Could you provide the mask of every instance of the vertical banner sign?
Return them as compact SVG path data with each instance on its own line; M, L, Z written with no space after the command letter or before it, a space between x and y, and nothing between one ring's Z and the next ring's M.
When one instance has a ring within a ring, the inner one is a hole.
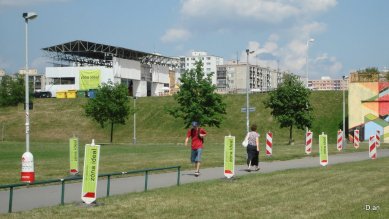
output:
M308 156L311 153L312 149L312 137L313 133L311 131L307 131L309 132L306 132L306 143L305 148L305 152Z
M359 130L354 130L354 146L357 150L359 147L359 141L360 143L359 138Z
M272 156L272 133L269 131L266 135L266 155L268 156Z
M35 179L34 164L33 157L32 153L28 152L25 152L22 156L22 166L21 177L21 181L24 182L33 183Z
M372 159L376 159L377 157L376 141L376 136L372 135L371 137L370 135L369 142L369 157Z
M328 149L327 134L326 136L323 132L322 135L319 135L319 143L320 159L320 163L322 166L326 166L328 163Z
M86 204L90 204L94 202L96 199L97 186L98 176L99 158L100 152L100 145L94 145L93 141L92 144L87 144L86 143L85 148L84 167L83 172L82 191L81 198Z
M228 178L230 178L234 176L235 155L235 136L225 136L224 143L224 175Z
M91 69L89 70L80 70L79 75L80 90L97 89L100 84L100 78L101 74L99 69Z
M340 129L337 133L337 150L340 151L342 150L343 146L343 131L341 130Z
M78 173L79 173L79 143L78 138L74 137L69 139L69 146L70 164L70 174L75 175Z
M380 132L381 131L377 130L376 137L376 146L377 148L380 147Z

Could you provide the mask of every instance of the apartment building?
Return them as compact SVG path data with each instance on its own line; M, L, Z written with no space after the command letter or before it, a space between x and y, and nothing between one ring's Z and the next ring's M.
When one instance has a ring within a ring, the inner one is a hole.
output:
M321 77L321 79L319 80L309 80L308 83L308 88L310 88L312 90L347 90L348 88L348 80L338 79L332 79L329 77Z
M195 51L191 53L191 56L183 56L179 57L180 59L180 64L181 72L195 68L195 63L198 61L202 61L204 66L204 73L209 74L213 72L214 74L212 78L212 83L216 85L217 81L216 70L217 72L217 66L223 64L223 58L221 57L210 55L206 52L200 51Z
M242 93L246 92L247 76L247 63L243 63L234 61L231 61L226 64L221 65L217 66L217 88L220 93ZM262 67L258 65L253 65L249 64L249 88L250 92L266 92L277 88L277 85L282 82L283 74L287 74L285 72L281 72L267 67Z

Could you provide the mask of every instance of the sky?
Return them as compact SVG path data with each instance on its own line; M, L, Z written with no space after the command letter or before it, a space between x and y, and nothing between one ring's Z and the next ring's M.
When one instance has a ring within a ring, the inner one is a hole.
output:
M0 0L0 69L4 69L7 73L14 73L25 67L25 22L22 16L23 12L36 12L38 17L28 22L28 32L29 68L37 68L39 73L43 74L46 67L52 66L49 60L41 49L47 47L76 40L83 40L141 51L160 54L173 57L190 55L192 51L204 51L211 55L223 57L225 61L238 59L246 63L246 48L255 52L249 56L250 63L290 72L305 77L308 68L309 79L319 79L324 76L339 79L353 71L373 67L383 70L389 67L389 12L389 1L385 0L368 1L364 0L186 0L14 0ZM306 43L311 39L315 40L310 43Z

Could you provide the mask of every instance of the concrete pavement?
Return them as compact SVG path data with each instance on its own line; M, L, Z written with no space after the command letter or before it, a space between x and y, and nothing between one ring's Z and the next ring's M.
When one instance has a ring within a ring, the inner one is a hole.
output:
M61 200L61 185L50 185L46 186L23 187L18 189L14 189L13 204L13 212L30 210L35 208L59 205ZM282 170L313 167L319 167L319 157L304 157L306 158L285 161L263 162L260 163L261 171L249 173L245 171L246 165L235 165L235 176L241 176L249 174L256 174L273 172ZM123 178L111 179L110 188L110 195L113 195L144 191L145 185L145 176L134 176ZM194 176L194 171L181 171L180 182L182 184L205 181L215 179L221 179L225 178L223 174L223 167L210 168L202 169L199 177ZM168 172L170 173L149 174L148 179L148 189L153 189L172 186L175 186L177 182L177 172ZM367 152L342 153L329 156L329 165L366 160L370 159ZM77 202L81 203L81 182L77 183L67 183L65 187L65 203ZM0 214L7 213L9 204L9 190L2 190L0 193ZM98 198L106 196L107 186L107 179L98 180ZM378 159L389 156L389 149L378 149Z

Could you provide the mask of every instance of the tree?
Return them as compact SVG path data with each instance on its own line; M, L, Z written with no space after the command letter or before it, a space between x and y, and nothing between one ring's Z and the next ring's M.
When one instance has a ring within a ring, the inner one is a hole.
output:
M289 133L290 131L289 140L289 144L292 144L294 140L292 136L293 127L295 126L299 129L310 128L312 124L313 117L311 112L313 110L309 101L310 90L304 87L301 81L298 80L297 76L291 75L285 75L283 81L276 90L271 91L268 98L264 102L265 107L272 109L271 113L274 117L280 124L280 128L289 127Z
M19 104L19 103L23 103L25 99L25 90L24 81L23 77L19 76L15 79L8 75L5 75L0 81L0 106L15 106Z
M113 130L114 124L125 124L128 117L131 111L127 96L127 89L124 85L114 84L110 81L107 83L103 83L96 92L96 98L90 98L87 103L84 107L86 115L94 120L100 124L103 129L106 123L111 123L111 130L110 141L112 144L113 138Z
M219 127L226 113L226 104L224 103L220 94L215 93L216 86L212 85L211 76L212 78L213 73L206 76L203 71L203 64L200 60L196 65L195 69L185 71L181 76L180 81L181 83L179 92L173 96L178 105L169 108L168 113L176 118L182 118L186 128L189 127L192 121L196 121L205 126L214 126Z

